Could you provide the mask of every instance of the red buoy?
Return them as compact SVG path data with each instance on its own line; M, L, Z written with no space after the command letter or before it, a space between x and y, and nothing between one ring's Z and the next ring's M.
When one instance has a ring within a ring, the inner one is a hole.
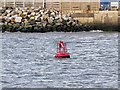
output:
M57 43L57 55L56 53L55 57L67 58L71 58L70 57L69 53L67 53L66 43L63 43L63 41L60 41L60 43Z

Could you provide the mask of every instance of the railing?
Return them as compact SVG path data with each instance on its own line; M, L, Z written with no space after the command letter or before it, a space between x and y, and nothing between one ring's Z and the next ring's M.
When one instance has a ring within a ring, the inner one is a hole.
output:
M34 7L43 6L43 0L1 0L0 2L2 7ZM39 5L38 6L38 4L39 4Z
M45 6L47 8L53 8L68 12L71 11L78 11L82 10L87 11L88 10L88 6L87 8L88 4L90 6L90 10L97 11L98 11L100 7L99 8L100 5L99 4L101 3L97 2L71 2L68 0L68 2L62 0L58 0L58 2L53 2L48 0L44 1L46 0L2 0L1 2L1 6L4 7L44 7Z

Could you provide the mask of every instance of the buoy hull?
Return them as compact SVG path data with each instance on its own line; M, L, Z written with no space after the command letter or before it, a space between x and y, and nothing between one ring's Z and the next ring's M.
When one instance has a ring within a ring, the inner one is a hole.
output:
M56 54L55 57L58 58L70 58L70 55L67 53L63 54Z

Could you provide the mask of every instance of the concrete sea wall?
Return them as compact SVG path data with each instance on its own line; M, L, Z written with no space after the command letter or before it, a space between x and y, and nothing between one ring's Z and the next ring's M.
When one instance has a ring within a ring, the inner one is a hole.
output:
M81 13L76 12L78 13L73 13L73 15L71 15L75 18L74 19L81 21L81 23L86 24L102 24L106 25L104 24L109 25L118 25L118 11L95 11L97 12L87 13L83 13L79 12Z
M76 11L78 12L74 12L71 16L76 20L78 20L83 24L91 25L95 27L97 28L95 29L101 29L107 31L120 31L120 12L118 11L97 11L91 12L93 11L88 11L87 13L82 11Z

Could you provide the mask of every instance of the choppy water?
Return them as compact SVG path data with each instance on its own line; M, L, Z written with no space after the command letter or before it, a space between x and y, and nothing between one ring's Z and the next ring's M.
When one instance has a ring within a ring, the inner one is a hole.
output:
M90 32L68 33L59 33L56 32L52 33L3 33L2 38L3 38L2 47L2 71L3 69L2 78L2 87L11 88L50 88L84 88L117 88L118 86L118 37L118 33L94 33ZM71 57L72 58L54 58L54 56L56 52L56 43L60 40L62 40L67 43L68 52L70 53Z

